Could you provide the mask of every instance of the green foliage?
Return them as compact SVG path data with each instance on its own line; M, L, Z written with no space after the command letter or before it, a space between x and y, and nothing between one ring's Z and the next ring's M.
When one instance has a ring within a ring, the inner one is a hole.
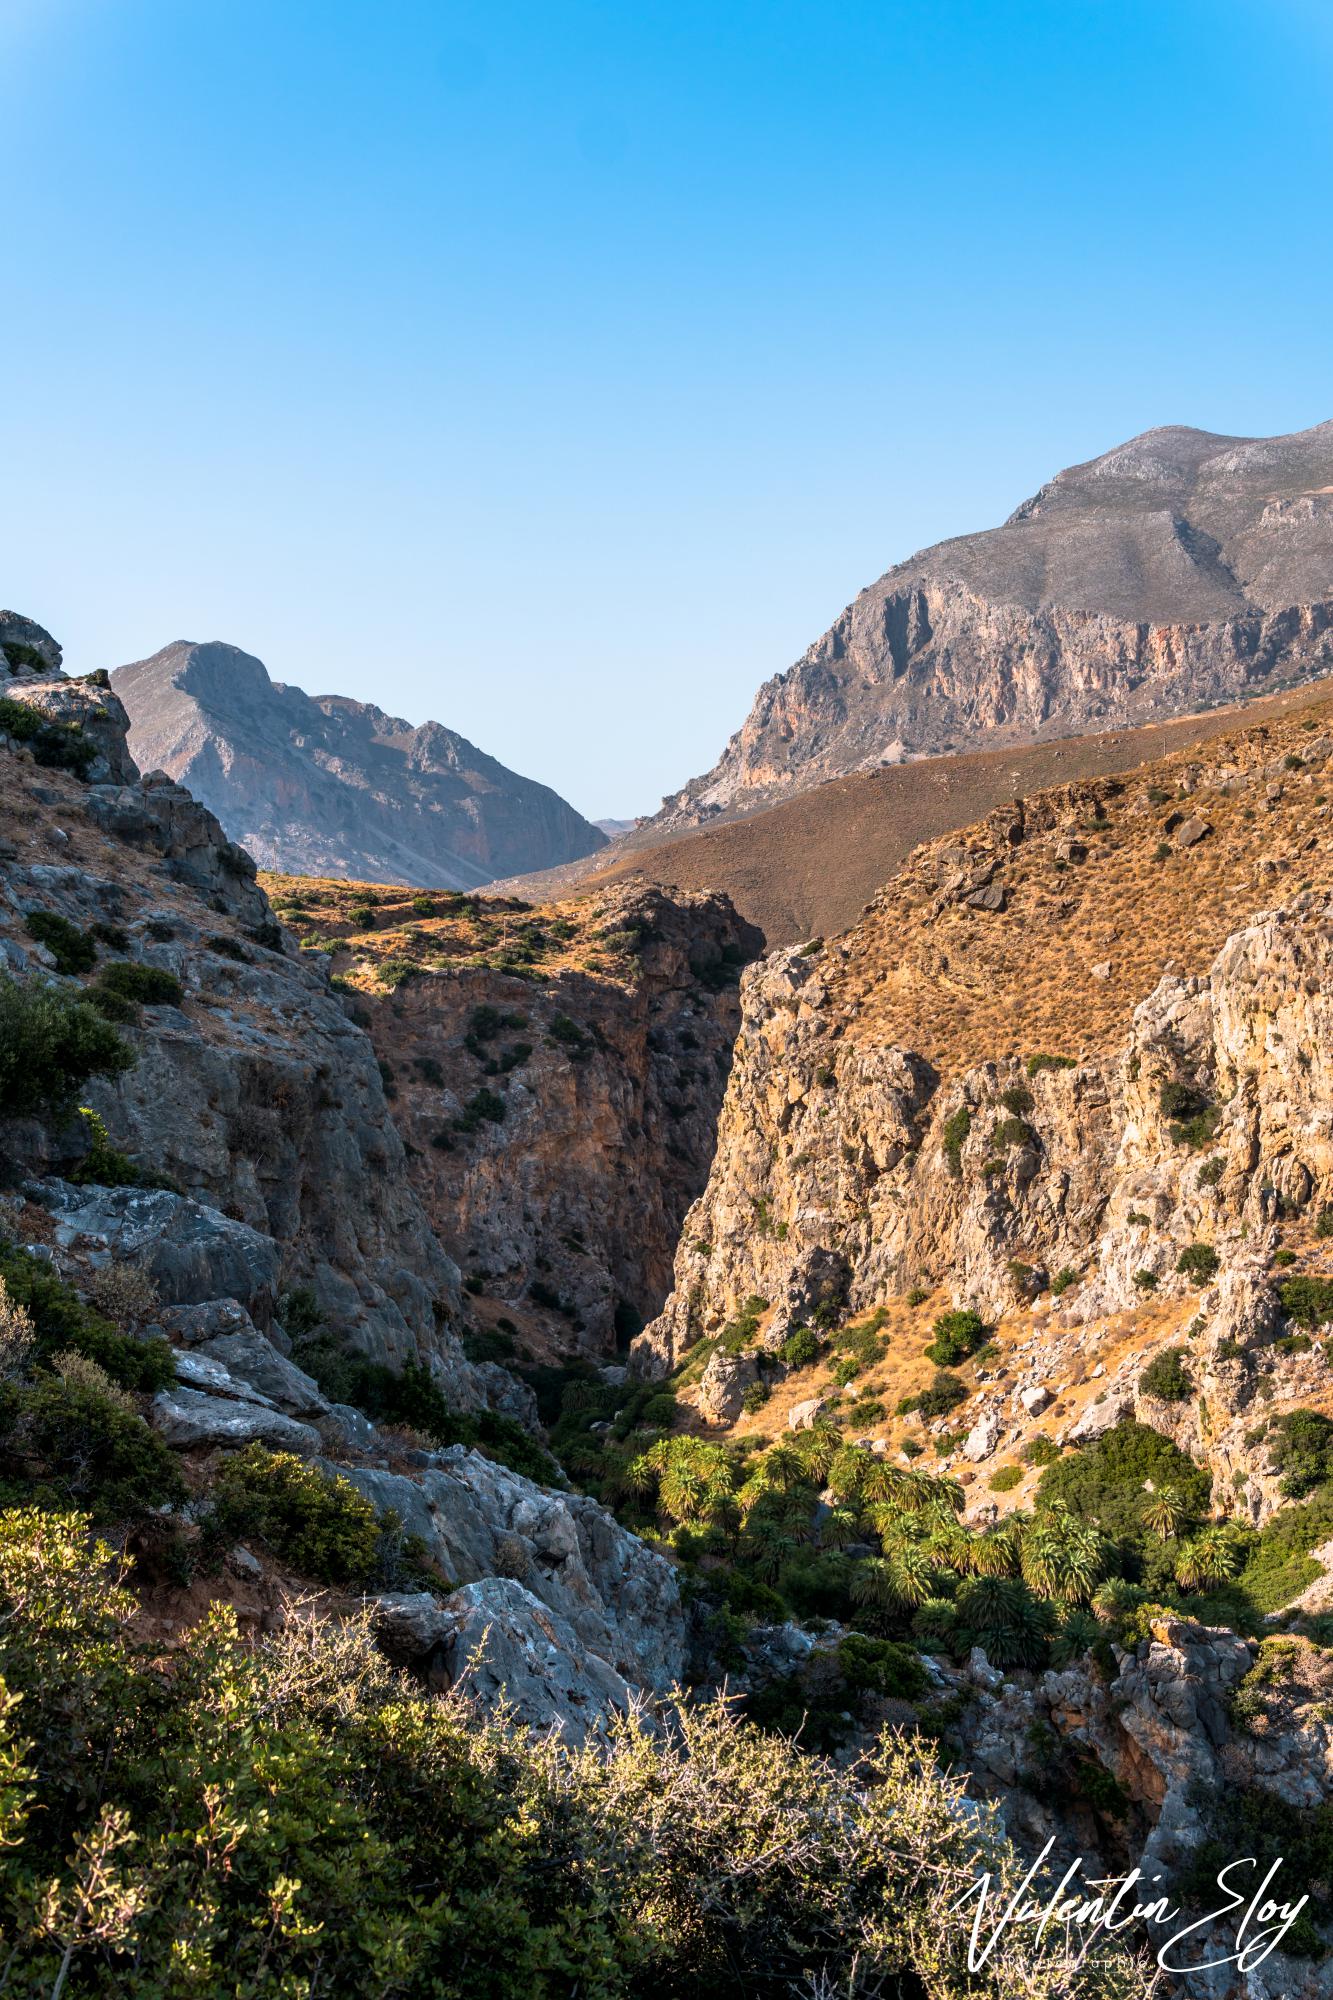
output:
M45 767L65 769L80 777L85 777L98 755L96 745L87 737L79 724L48 720L37 709L8 697L0 697L0 731L31 748L37 763Z
M1227 1785L1201 1792L1195 1801L1203 1819L1205 1838L1192 1852L1176 1888L1183 1903L1200 1911L1217 1909L1218 1871L1240 1856L1254 1859L1256 1868L1238 1871L1229 1879L1251 1890L1257 1888L1277 1860L1283 1863L1273 1891L1279 1897L1309 1893L1311 1902L1284 1939L1282 1949L1297 1956L1322 1957L1327 1949L1314 1926L1333 1923L1333 1802L1313 1807L1290 1805L1268 1786Z
M1071 1267L1065 1266L1051 1281L1050 1290L1053 1298L1058 1298L1079 1281L1079 1273Z
M1029 1077L1034 1077L1046 1070L1068 1069L1076 1066L1075 1059L1066 1056L1043 1053L1034 1053L1027 1058L1025 1066Z
M103 966L98 977L98 985L102 990L124 1001L139 1005L164 1005L179 1006L184 998L184 989L179 979L167 969L134 961L116 960Z
M1178 1274L1189 1276L1195 1285L1201 1287L1215 1275L1220 1265L1219 1255L1213 1246L1196 1241L1182 1249L1178 1258L1176 1268Z
M1021 1483L1023 1472L1020 1466L1011 1464L1001 1468L992 1474L989 1480L989 1486L992 1491L1001 1493L1011 1491Z
M96 946L92 938L69 920L55 913L42 909L36 909L26 913L25 926L28 932L55 957L57 971L62 975L75 976L91 970L96 961Z
M183 1501L185 1489L176 1455L127 1403L100 1369L84 1360L80 1369L67 1362L67 1376L40 1374L29 1388L10 1390L0 1409L0 1457L10 1472L49 1483L64 1504L94 1504L100 1517L114 1522L156 1505Z
M94 1075L118 1076L133 1066L136 1056L100 1015L82 999L52 985L37 981L21 982L0 973L0 1117L58 1115L68 1109L79 1089Z
M376 966L376 976L381 985L395 991L410 979L420 975L422 968L412 959L403 955L390 955Z
M1310 1552L1333 1536L1333 1489L1325 1487L1303 1502L1280 1509L1251 1542L1236 1581L1238 1589L1257 1613L1264 1614L1281 1609L1324 1572Z
M955 1375L941 1370L933 1377L932 1381L916 1400L916 1406L922 1416L929 1421L947 1414L967 1398L968 1391L962 1381Z
M932 1341L925 1350L927 1358L944 1368L956 1366L980 1349L991 1330L976 1312L964 1308L942 1314L934 1323Z
M1301 1275L1284 1280L1278 1287L1278 1295L1284 1312L1290 1320L1307 1328L1316 1328L1333 1320L1333 1278L1314 1275Z
M889 1698L913 1701L919 1699L928 1686L928 1677L919 1655L907 1645L852 1632L839 1643L836 1656L846 1685L855 1692L869 1691Z
M1328 1480L1333 1480L1333 1421L1320 1413L1307 1409L1298 1409L1278 1418L1269 1435L1269 1449L1273 1465L1282 1475L1280 1491L1289 1498L1301 1499Z
M589 1056L594 1045L593 1037L569 1016L561 1011L552 1018L547 1031L547 1038L550 1043L561 1048L572 1062L583 1061Z
M1020 1452L1020 1456L1026 1464L1043 1468L1058 1461L1061 1456L1060 1448L1050 1436L1044 1433L1039 1433L1025 1442Z
M971 1129L972 1119L970 1110L965 1104L954 1111L944 1122L941 1134L941 1144L951 1173L956 1177L962 1177L962 1149Z
M211 1532L226 1543L255 1538L267 1544L282 1561L314 1580L330 1584L363 1585L370 1579L377 1555L379 1522L374 1506L344 1477L327 1473L290 1453L272 1453L256 1442L224 1460L213 1484Z
M0 1239L0 1276L11 1299L31 1316L36 1337L33 1360L42 1365L58 1352L72 1349L98 1364L116 1385L149 1395L176 1378L171 1346L158 1336L144 1341L121 1332L106 1319L81 1302L72 1287L60 1278L48 1261Z
M455 1121L455 1129L461 1132L469 1133L479 1129L483 1123L502 1123L506 1115L506 1105L502 1096L486 1088L481 1088L472 1095Z
M812 1329L803 1325L793 1329L778 1349L779 1357L793 1369L799 1369L810 1365L818 1359L821 1351L821 1343Z
M999 1151L1030 1146L1037 1144L1036 1135L1030 1126L1021 1118L1007 1117L996 1122L991 1135L991 1145Z
M1187 1400L1194 1392L1194 1385L1190 1371L1188 1353L1184 1348L1177 1347L1168 1349L1157 1355L1140 1374L1139 1386L1142 1393L1165 1402L1177 1402Z
M1059 1504L1116 1540L1134 1545L1143 1536L1142 1499L1149 1479L1155 1488L1170 1484L1180 1492L1189 1519L1206 1519L1212 1479L1160 1433L1127 1419L1075 1453L1067 1453L1043 1472L1038 1493L1038 1507Z

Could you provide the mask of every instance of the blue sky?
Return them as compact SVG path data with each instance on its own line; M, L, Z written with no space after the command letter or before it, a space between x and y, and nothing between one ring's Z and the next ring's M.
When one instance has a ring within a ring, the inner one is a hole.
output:
M261 655L275 677L446 722L595 815L639 812L713 760L764 678L790 664L860 587L918 546L997 520L1053 471L1162 421L1251 434L1304 427L1333 415L1333 16L1322 0L857 4L787 0L454 5L378 0L0 0L0 217L6 277L0 327L0 600L55 630L75 672L140 656L175 638L226 638Z

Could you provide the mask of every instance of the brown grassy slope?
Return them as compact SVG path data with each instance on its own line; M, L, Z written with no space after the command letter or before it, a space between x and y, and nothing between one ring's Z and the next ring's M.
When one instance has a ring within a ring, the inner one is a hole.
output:
M1277 721L1309 701L1303 690L1138 729L1063 739L1038 745L931 758L829 782L773 807L678 835L618 844L610 861L600 857L496 886L536 898L582 896L634 877L665 886L725 890L744 917L762 928L771 947L839 933L855 923L865 905L917 845L977 819L1013 796L1130 768L1148 758L1228 734L1246 722Z
M517 899L261 872L259 878L282 922L296 934L303 949L327 951L337 974L350 985L372 991L394 985L414 966L427 970L472 967L536 977L570 971L587 972L632 985L638 967L613 930L607 930L602 911L589 900L534 907Z
M1028 798L951 837L921 848L880 894L861 924L828 953L830 982L849 1037L912 1047L949 1073L990 1058L1042 1052L1073 1057L1112 1050L1123 1041L1132 1011L1169 966L1185 974L1204 974L1230 931L1305 886L1333 893L1333 695L1324 683L1316 694L1192 749L1145 764L1121 778L1091 779ZM993 861L1008 898L1002 913L969 907L965 885ZM1169 825L1172 815L1202 817L1212 831L1186 849ZM1060 858L1059 848L1073 840L1088 858Z

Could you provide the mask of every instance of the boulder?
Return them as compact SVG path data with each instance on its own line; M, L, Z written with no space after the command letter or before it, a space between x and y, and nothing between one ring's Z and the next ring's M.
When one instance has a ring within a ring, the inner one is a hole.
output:
M253 1329L248 1333L240 1332L215 1335L194 1352L217 1363L288 1414L299 1417L315 1418L327 1414L330 1406L314 1379L281 1354L264 1335Z
M503 1574L522 1583L572 1629L580 1645L609 1664L631 1684L665 1691L682 1678L685 1659L685 1626L675 1569L588 1497L546 1489L474 1451L455 1447L427 1455L412 1477L374 1466L333 1466L380 1509L394 1508L408 1533L420 1535L441 1572L466 1584Z
M811 1429L827 1405L827 1399L822 1397L814 1397L793 1405L788 1412L788 1425L791 1430Z
M245 1382L233 1377L222 1364L199 1353L183 1350L175 1356L177 1380L187 1386L206 1394L256 1403L262 1407L273 1408L272 1402Z
M1052 1393L1041 1384L1031 1384L1019 1390L1018 1399L1029 1416L1038 1416L1050 1406L1053 1400Z
M323 1446L316 1430L258 1402L229 1399L179 1385L157 1392L149 1416L168 1443L178 1449L212 1445L241 1446L257 1440L304 1457L313 1457Z
M170 1192L129 1187L79 1187L55 1178L39 1183L39 1197L54 1217L57 1245L86 1256L94 1266L124 1260L148 1272L165 1304L178 1305L217 1301L224 1295L247 1304L263 1320L271 1313L277 1290L281 1253L274 1239L201 1203Z
M443 1637L439 1657L451 1681L489 1711L503 1706L516 1723L539 1735L554 1732L574 1746L606 1737L615 1716L631 1713L640 1697L616 1670L582 1645L573 1628L522 1584L512 1578L490 1577L459 1589L442 1606Z
M731 1423L742 1414L746 1392L761 1381L758 1363L753 1355L728 1353L718 1348L709 1359L700 1381L698 1406L706 1421L718 1424Z
M999 1410L993 1406L984 1411L973 1426L962 1447L964 1457L973 1462L980 1462L993 1454L998 1444L1002 1426L1002 1422Z

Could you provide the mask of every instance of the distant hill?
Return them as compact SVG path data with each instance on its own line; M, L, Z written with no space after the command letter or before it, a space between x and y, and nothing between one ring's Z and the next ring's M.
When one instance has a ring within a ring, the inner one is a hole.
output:
M747 720L713 768L668 799L649 825L670 830L778 800L833 778L926 754L965 751L1138 724L1266 692L1333 668L1333 421L1287 437L1244 439L1179 427L1158 428L1053 479L997 528L943 542L896 566L860 595L794 667L763 685Z
M414 726L370 705L339 696L315 696L271 680L262 662L230 644L177 642L114 672L114 687L131 716L131 750L142 770L163 769L190 789L263 866L293 873L469 890L511 873L569 862L605 847L607 838L552 790L514 773L436 721Z
M1015 798L1049 787L1127 771L1149 760L1296 713L1327 690L1315 686L1141 728L1065 738L1055 742L928 759L827 782L776 805L707 826L620 842L588 862L503 884L507 891L536 898L599 893L614 883L634 880L694 891L710 889L727 893L743 917L763 930L770 947L845 931L918 843L945 835Z

